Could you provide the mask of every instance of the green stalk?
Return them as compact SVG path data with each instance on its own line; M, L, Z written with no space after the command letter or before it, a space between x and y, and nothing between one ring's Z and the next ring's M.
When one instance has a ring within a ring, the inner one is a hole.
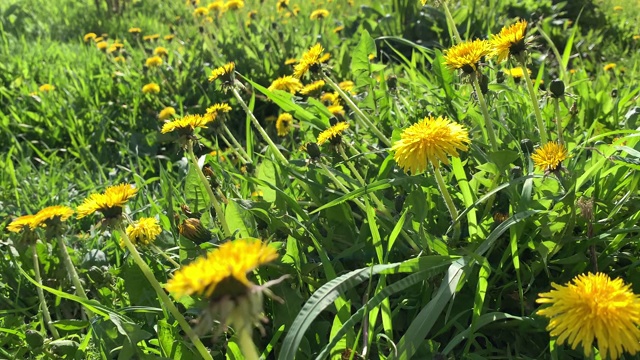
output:
M65 243L61 235L56 237L56 238L62 259L72 281L76 289L76 294L83 299L88 300L88 298L77 273L70 257ZM94 315L89 309L83 308L89 318L92 318Z
M231 90L234 95L245 111L249 116L252 122L262 137L268 144L280 162L287 166L289 163L285 156L279 150L276 145L270 138L264 129L260 124L248 107L240 95L235 87L232 87Z
M231 144L231 142L224 136L225 135L220 133L219 132L218 137L222 139L222 140L233 153L233 154L237 156L238 158L243 164L248 162L242 154L236 150L235 146Z
M238 337L238 344L244 356L244 359L249 360L259 360L259 355L257 351L251 335L252 334L250 326L245 325L239 330Z
M151 247L156 253L160 255L174 266L176 269L180 267L180 264L179 264L169 256L161 249L156 245L152 243Z
M553 101L555 109L556 117L556 123L558 135L558 141L560 145L564 144L563 134L562 121L560 115L560 111L559 102L558 98L554 98Z
M517 58L521 65L523 70L523 75L525 79L527 85L527 89L532 102L536 119L538 130L540 133L540 139L542 144L546 144L548 140L546 128L543 120L538 102L538 99L534 89L532 81L526 67L526 53L523 51Z
M211 355L169 297L159 283L146 263L141 257L135 246L131 242L127 235L122 222L118 222L117 229L131 255L143 274L152 286L156 292L161 301L178 322L182 329L192 342L203 359L213 360Z
M434 167L434 173L438 187L445 201L448 210L454 223L454 234L453 238L458 239L460 232L460 225L458 221L457 223L458 214L457 210L454 204L451 196L448 191L441 173L439 167Z
M357 118L362 122L362 126L372 131L386 146L391 147L391 141L381 132L377 128L373 123L352 100L349 95L344 92L330 77L323 73L323 78L328 85L335 91L340 95L340 96L346 103L351 110L355 112Z
M445 1L442 1L442 3L446 18L448 26L450 27L453 32L454 36L454 42L456 43L460 43L463 41L462 40L456 26L455 27L455 22L448 7L445 0Z
M241 152L246 161L244 162L247 163L251 163L250 157L246 151L244 149L239 143L235 137L230 131L227 126L223 122L222 126L225 132L238 151Z
M485 99L480 86L476 73L471 75L476 95L477 95L481 110L484 120L491 147L494 152L498 151L498 145L495 133L493 127L492 121L489 115L488 110Z
M60 335L55 327L52 323L52 319L45 301L44 295L43 291L41 287L37 287L37 291L40 303L40 307L42 311L44 320L46 325L49 329L55 339L59 339ZM35 273L35 279L38 283L38 284L42 285L42 280L39 268L39 263L35 241L31 246L32 254L33 265Z
M221 223L225 237L230 238L233 234L230 230L224 212L213 191L208 180L206 178L199 166L197 159L193 151L193 142L188 140L187 147L187 151L195 169L199 176L201 181L205 187L210 199L210 201L214 208L219 222Z

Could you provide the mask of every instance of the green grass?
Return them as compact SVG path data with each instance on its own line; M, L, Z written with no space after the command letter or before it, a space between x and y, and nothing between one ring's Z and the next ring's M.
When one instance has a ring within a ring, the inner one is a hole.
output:
M300 6L297 17L276 11L275 1L247 1L245 7L211 19L195 18L191 4L156 0L130 2L122 15L96 9L93 1L11 0L0 5L0 196L0 228L4 229L14 218L53 205L78 206L88 195L125 181L140 189L124 210L128 218L156 217L164 231L155 242L160 250L137 248L159 284L165 284L177 269L168 259L185 265L229 240L182 143L172 134L161 134L158 113L167 106L175 107L178 116L204 113L212 103L228 102L233 110L197 132L196 156L213 171L213 185L234 238L257 237L278 248L279 259L257 269L249 278L257 284L289 276L269 289L275 297L264 296L264 332L252 332L258 352L268 359L349 358L487 358L552 359L583 358L582 349L556 343L545 329L549 320L536 314L538 295L583 273L599 271L621 278L640 294L638 223L640 72L639 7L598 0L585 7L549 1L461 1L448 4L463 39L487 38L519 17L530 20L532 75L549 139L558 140L555 103L547 90L554 79L562 79L567 91L558 108L570 157L562 164L566 170L546 175L535 169L529 153L541 145L531 101L525 85L507 76L500 82L501 70L517 66L488 59L481 69L488 79L487 105L500 148L491 152L478 99L469 80L444 66L443 52L453 44L443 8L413 0L306 2L291 0L289 7ZM42 230L35 246L5 229L0 235L0 358L67 359L200 358L197 349L146 278L129 250L120 247L121 234L95 216L66 221L65 240L89 301L77 297L56 241L46 241ZM410 176L397 165L385 138L395 143L404 129L429 115L448 117L470 129L471 147L440 169L459 215L453 223L431 167L425 174ZM323 71L332 82L354 81L355 87L339 118L351 125L342 137L344 154L329 144L321 145L322 156L316 160L303 150L336 120L320 99L266 89L275 78L293 73L286 59L297 58L318 41L331 56ZM213 358L243 359L238 328L222 329L206 317L210 303L197 295L171 300L195 329ZM287 161L280 161L232 92L207 79L212 69L234 60L240 96ZM61 339L54 339L39 310L38 285L32 259L34 249L39 257L45 300ZM178 224L187 217L198 218L211 233L209 241L197 244L178 233ZM108 54L82 38L89 31L124 43L124 51ZM271 120L284 111L294 115L294 129L281 138ZM156 46L165 46L169 53L161 67L150 70L143 65ZM308 14L324 6L331 12L327 20L311 21ZM143 94L141 88L152 81L161 86L159 95ZM231 145L222 121L244 150ZM50 93L37 90L43 83L56 86ZM156 42L144 41L142 35L160 34ZM139 36L127 32L132 26L144 29ZM127 57L124 63L113 61L116 54ZM98 315L86 319L83 307ZM591 203L593 217L585 215Z

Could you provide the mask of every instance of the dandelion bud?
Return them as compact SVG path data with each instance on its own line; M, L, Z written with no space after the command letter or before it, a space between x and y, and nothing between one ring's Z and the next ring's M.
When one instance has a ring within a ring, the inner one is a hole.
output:
M565 92L565 86L563 81L559 79L556 79L551 82L550 86L550 90L554 98L559 98L563 96Z
M521 149L523 152L530 153L532 152L534 147L533 142L529 139L524 139L520 141Z
M497 83L503 83L505 79L505 75L503 71L498 71L496 75L496 79Z
M618 97L618 89L613 89L611 92L611 97L615 99L616 98Z
M479 83L481 91L483 95L488 93L488 89L489 79L485 74L482 74L479 79Z
M178 227L179 232L181 235L197 244L200 244L211 240L211 232L204 227L199 219L195 218L188 218L183 221Z
M315 143L308 143L306 146L306 151L308 155L309 155L311 159L317 159L321 156L321 152L318 145Z

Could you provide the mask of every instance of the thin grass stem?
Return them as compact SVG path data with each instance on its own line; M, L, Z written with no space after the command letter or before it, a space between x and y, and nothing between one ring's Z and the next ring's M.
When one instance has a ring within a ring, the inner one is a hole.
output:
M445 183L439 168L434 166L434 173L438 187L445 201L446 206L454 223L454 234L453 239L456 240L460 237L460 224L456 221L458 217L458 212L453 201L451 196L448 191Z
M533 107L537 125L540 136L540 140L542 144L546 144L548 140L546 127L543 120L540 109L537 96L535 92L531 78L527 70L526 65L526 53L522 52L517 58L521 65L523 69L523 76L525 80L530 98L532 102Z
M75 291L78 296L88 301L88 298L80 280L77 272L69 255L66 245L62 236L57 236L56 238L62 259L64 264L75 287ZM83 308L88 318L92 318L94 315L89 309Z
M60 336L57 330L53 324L44 296L44 293L41 287L37 287L37 291L45 325L48 327L54 339L59 339ZM35 275L35 280L39 283L37 284L43 285L39 267L39 259L38 259L36 243L34 242L31 246L32 254L32 258Z

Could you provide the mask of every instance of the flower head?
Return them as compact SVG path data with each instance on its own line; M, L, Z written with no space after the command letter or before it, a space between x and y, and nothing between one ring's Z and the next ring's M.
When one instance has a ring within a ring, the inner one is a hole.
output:
M104 51L105 50L108 48L108 43L105 41L101 41L97 43L96 42L96 47L100 50Z
M299 90L300 94L305 95L307 95L311 96L320 92L325 85L326 84L324 80L318 80L314 82L303 87Z
M195 218L187 218L178 226L178 230L181 235L197 244L200 244L205 242L211 240L211 232L204 227L199 219Z
M601 273L593 274L589 273L576 276L571 283L565 285L551 284L554 289L549 292L539 294L538 303L551 305L537 311L537 314L550 318L547 329L552 337L558 337L558 343L569 343L574 350L580 343L587 358L591 355L593 343L596 339L601 355L607 358L616 359L626 351L633 355L640 351L640 296L633 293L630 285L625 285L622 279L612 280L608 275Z
M278 90L289 91L292 95L297 91L302 88L302 84L299 79L290 75L289 75L278 78L272 82L268 89L271 91Z
M145 66L150 67L157 67L161 65L162 65L163 61L161 57L156 55L146 59L145 64Z
M220 12L224 10L224 2L220 0L212 2L208 6L208 10L211 11Z
M149 35L143 36L143 40L146 41L153 41L158 39L160 35L158 34L153 34Z
M616 66L618 66L614 63L610 63L606 64L603 68L603 69L605 72L608 71L615 69Z
M320 9L313 11L310 16L310 19L313 20L321 20L327 18L329 15L329 11L325 9Z
M206 128L206 124L212 121L212 117L205 117L195 114L197 115L187 115L184 117L164 124L161 131L163 134L175 131L182 135L191 135L196 128Z
M160 87L158 84L154 83L150 83L143 86L142 91L145 94L158 94L160 91Z
M90 33L85 34L83 38L84 42L89 42L91 40L95 39L97 36L97 34L95 33L90 32Z
M324 49L320 44L316 44L307 51L303 55L301 59L298 64L294 67L294 72L293 76L297 78L301 78L305 74L311 69L317 67L321 62L319 61L324 51Z
M73 215L74 211L70 207L57 205L55 206L50 206L42 209L35 215L37 224L40 225L44 224L45 225L52 222L59 221L65 221Z
M162 56L166 56L168 55L168 51L165 47L159 46L155 48L153 52L155 54L153 55Z
M614 6L613 9L615 11L622 11L623 9L623 7L618 5L616 6Z
M137 27L132 27L128 29L129 34L130 33L135 34L141 33L141 28Z
M293 65L299 62L298 61L296 58L289 58L285 60L284 64L287 65Z
M224 82L231 82L235 67L235 62L230 62L226 64L213 70L208 80L212 82L218 79L218 78L222 78Z
M343 106L339 104L331 104L333 105L329 105L327 108L332 115L337 116L343 116L345 115L345 111Z
M231 111L232 110L231 106L226 103L217 103L207 108L205 116L210 118L210 122L211 121L217 120L216 119L220 113L226 113Z
M498 57L498 62L501 62L505 60L511 55L518 55L523 52L526 48L525 40L527 27L527 21L521 19L520 21L508 27L503 27L501 31L497 35L493 35L490 41L490 44L493 50L493 55Z
M515 67L517 68L508 69L504 70L505 74L509 75L515 79L519 79L523 78L524 74L523 68L521 67ZM529 69L527 69L527 71L529 75L531 74L531 70Z
M339 88L346 92L352 92L352 91L355 87L355 85L353 81L343 81L338 84Z
M164 36L164 40L171 42L175 37L175 35L171 34L169 34Z
M209 11L210 10L206 7L198 7L194 10L193 14L194 16L199 17L200 17L208 15Z
M336 34L337 34L341 33L344 29L345 28L344 25L340 25L336 27L331 31Z
M470 74L478 70L478 65L482 58L491 53L491 49L489 43L485 40L476 40L472 41L467 41L454 46L444 52L445 63L450 70L462 69L465 73Z
M100 212L108 219L118 218L122 213L122 209L128 200L137 194L138 189L126 183L110 186L102 194L96 193L92 194L85 199L83 203L76 208L77 216L78 219L91 215L96 212Z
M237 10L244 7L245 5L243 0L228 0L224 5L224 9L227 10Z
M53 91L55 88L56 87L50 84L44 84L39 87L39 91L45 93Z
M38 225L38 220L35 215L24 215L15 219L7 226L7 230L11 232L17 233L23 230L34 230Z
M561 163L568 158L568 153L564 146L564 145L554 142L549 142L535 150L531 157L536 167L540 170L546 172L550 172L558 170L562 166Z
M247 278L247 274L259 266L275 260L278 256L274 248L255 239L238 239L223 244L218 248L199 258L175 272L173 277L166 283L166 289L177 298L187 295L198 295L206 297L212 300L227 296L234 297L241 296L247 293L253 285Z
M284 113L280 114L276 122L276 128L278 136L284 137L284 136L288 135L291 130L293 119L292 115L288 113Z
M439 168L441 162L445 164L449 163L448 156L452 156L459 157L458 150L466 151L470 142L467 130L461 125L451 121L444 117L435 118L430 116L404 130L401 135L401 139L393 145L392 150L395 151L394 158L397 163L405 172L410 171L413 176L426 170L429 163L435 168Z
M162 109L158 115L159 120L165 120L171 118L174 114L175 116L176 112L175 108L171 107L164 107L166 108Z
M321 145L328 141L335 145L336 144L340 144L341 140L342 133L349 128L349 124L345 122L339 122L326 130L325 130L318 135L317 142L318 145Z
M126 233L133 245L149 245L153 243L157 237L162 231L157 219L153 218L140 218L138 221L130 225L126 229ZM124 241L120 240L120 245L123 249L125 246Z
M290 0L278 0L276 6L277 11L280 12L284 10L288 9L289 1Z

